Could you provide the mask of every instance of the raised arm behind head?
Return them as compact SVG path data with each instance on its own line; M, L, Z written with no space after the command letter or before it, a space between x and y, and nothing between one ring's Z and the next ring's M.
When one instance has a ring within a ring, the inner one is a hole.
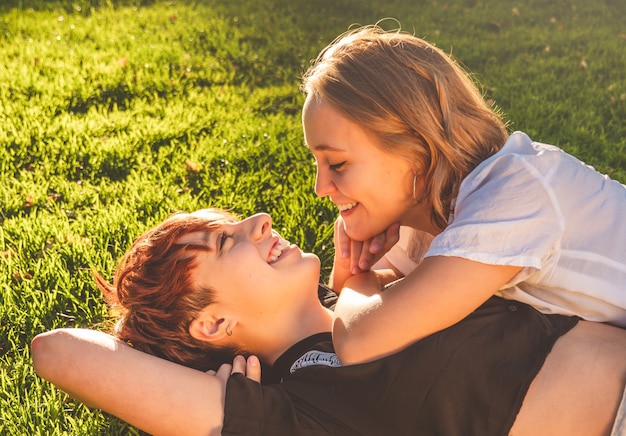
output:
M223 421L225 381L219 378L135 350L121 341L105 333L87 329L59 329L36 336L31 344L34 368L39 376L53 383L67 393L89 406L101 409L151 434L168 435L220 435Z

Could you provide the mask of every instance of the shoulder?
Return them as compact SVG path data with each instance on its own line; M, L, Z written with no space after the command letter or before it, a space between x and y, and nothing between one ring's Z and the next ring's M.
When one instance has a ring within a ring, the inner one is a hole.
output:
M555 179L559 181L559 174L563 172L571 157L557 147L547 144L532 141L530 137L522 132L515 132L509 138L501 150L481 163L464 179L460 185L456 203L457 207L465 201L489 201L492 205L498 201L506 205L515 200L515 204L523 204L527 205L530 200L541 199L541 203L554 201L552 190Z
M542 153L546 149L551 149L552 146L537 143L532 141L529 136L522 132L514 132L507 140L503 147L496 153L484 161L479 165L466 177L461 186L474 185L500 177L505 177L510 174L515 174L521 169L528 166L528 161Z

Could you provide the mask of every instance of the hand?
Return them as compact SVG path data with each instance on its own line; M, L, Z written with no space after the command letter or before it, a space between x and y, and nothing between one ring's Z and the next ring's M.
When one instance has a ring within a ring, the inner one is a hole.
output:
M256 356L249 356L247 361L243 356L239 355L234 358L233 364L222 364L217 371L211 370L207 371L207 374L216 376L226 382L231 375L237 373L241 373L251 380L260 383L261 377L261 368L259 360Z
M400 225L398 223L394 223L383 232L365 241L357 241L353 240L346 234L344 221L340 215L335 222L334 229L335 261L334 268L340 268L348 272L353 275L368 271L390 248L398 242Z

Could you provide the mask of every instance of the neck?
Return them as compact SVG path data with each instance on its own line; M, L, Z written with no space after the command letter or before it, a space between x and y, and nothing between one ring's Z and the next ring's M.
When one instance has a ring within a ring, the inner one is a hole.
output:
M265 346L259 348L258 357L265 362L271 365L285 352L292 346L298 342L310 336L318 333L329 332L332 330L332 323L333 315L331 311L317 302L315 306L310 306L303 308L303 310L292 310L287 324L291 326L273 337L265 341Z
M401 225L413 228L413 229L425 232L435 236L443 231L432 222L430 213L431 207L424 202L424 203L416 205L408 210L401 220Z

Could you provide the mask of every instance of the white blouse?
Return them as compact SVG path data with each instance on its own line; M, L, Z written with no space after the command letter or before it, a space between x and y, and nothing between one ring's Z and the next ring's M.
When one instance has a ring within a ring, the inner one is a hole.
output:
M522 266L522 270L498 294L504 297L524 302L545 313L558 313L580 316L587 320L607 322L626 327L626 186L598 172L557 147L535 142L522 132L513 133L500 151L482 163L462 181L451 219L447 228L434 238L425 256L455 256L489 264ZM400 252L394 247L387 257L392 264ZM409 231L400 236L407 242Z

